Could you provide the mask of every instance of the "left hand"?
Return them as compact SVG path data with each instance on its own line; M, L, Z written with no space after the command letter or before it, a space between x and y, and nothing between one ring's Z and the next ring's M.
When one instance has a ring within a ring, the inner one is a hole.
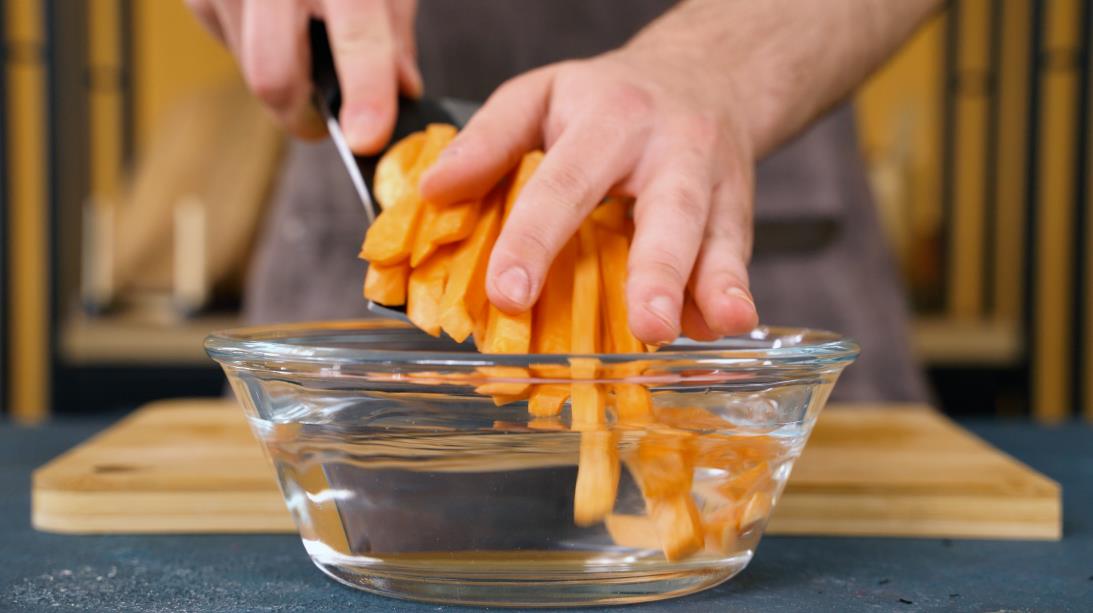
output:
M554 64L514 78L496 91L424 178L421 186L425 197L441 203L481 197L511 169L525 152L542 146L547 153L539 169L521 193L493 250L486 285L490 301L505 312L525 311L535 303L552 261L592 209L608 194L635 197L635 233L630 254L627 299L631 331L644 343L669 343L681 333L703 340L750 330L759 319L748 289L747 265L752 247L752 200L754 156L746 114L736 86L727 75L710 75L703 59L684 49L675 55L657 46L629 46L591 59Z

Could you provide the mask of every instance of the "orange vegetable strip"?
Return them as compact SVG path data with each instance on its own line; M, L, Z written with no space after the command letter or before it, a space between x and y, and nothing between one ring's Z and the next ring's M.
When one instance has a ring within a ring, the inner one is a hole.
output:
M652 406L653 402L651 393L643 385L637 384L624 383L614 385L613 389L615 396L615 408L619 423L624 424L649 423L654 421Z
M416 267L436 248L429 234L429 230L433 225L438 214L439 206L427 201L422 201L420 215L417 229L413 232L412 245L410 259L411 266Z
M616 433L604 430L592 430L581 433L577 480L574 495L574 520L578 526L588 526L600 521L613 509L617 492L620 469L616 444L617 438Z
M579 229L579 247L577 260L575 264L572 297L572 311L570 343L571 351L578 354L593 354L599 352L601 316L600 310L601 284L597 239L594 226L586 220Z
M610 197L593 210L590 217L601 227L620 234L628 234L629 210L633 200L626 198Z
M400 140L385 152L378 162L375 170L372 194L382 209L390 208L407 194L417 189L410 175L427 139L425 132L421 131L412 134Z
M487 353L526 353L530 351L531 338L532 310L511 316L490 304L489 309L489 317L486 334L486 341L483 351ZM505 203L505 219L511 210L520 190L534 172L542 157L542 153L537 151L525 154L517 171L513 183L508 192Z
M586 220L579 229L579 251L574 274L571 331L571 352L579 354L599 353L601 315L600 310L601 287L595 229L592 223ZM571 411L572 423L576 429L606 423L605 392L602 386L590 383L573 383L572 388ZM573 379L594 379L598 376L599 361L593 358L571 358Z
M629 248L628 240L625 236L600 228L596 235L599 242L601 275L604 291L604 303L605 326L609 331L616 350L621 353L644 353L644 345L632 333L629 327L626 299L627 267Z
M443 207L426 202L420 231L416 235L411 258L411 265L416 266L442 245L463 240L469 235L474 228L479 206L478 201L466 201Z
M654 550L660 548L653 520L648 515L637 515L609 514L605 519L605 526L609 534L616 545L627 548Z
M548 273L547 278L535 307L535 326L533 342L533 353L565 354L570 352L572 329L572 305L574 273L579 247L577 240L570 240L554 260Z
M389 266L385 266L377 264L370 264L366 273L363 291L364 297L377 303L389 306L396 306L405 304L406 300L408 279L410 274L410 267L406 261Z
M488 322L485 334L486 341L481 349L484 353L526 353L530 350L532 315L531 310L515 315L509 315L490 305ZM526 393L530 387L530 383L512 382L490 382L477 387L475 391L482 394L514 396ZM478 370L487 376L516 379L528 378L529 374L525 368L497 366L499 367L483 367Z
M513 399L523 399L529 397L530 383L519 381L491 381L478 386L474 389L478 394L494 396L495 403L503 404ZM529 376L527 370L521 367L505 366L493 366L491 367L481 367L477 369L480 374L488 377L508 379L525 379Z
M486 353L529 353L531 346L533 311L529 310L515 315L506 314L489 303L488 308L488 320L485 333L485 342L480 344L480 350ZM536 169L542 157L542 152L531 152L524 155L511 186L508 190L505 202L505 218L511 209L520 190ZM526 393L531 384L511 382L491 382L475 388L478 393L497 395L510 396ZM478 370L490 376L510 378L525 378L529 376L525 368L513 367L486 367Z
M544 417L536 417L531 420L527 424L529 428L535 430L558 431L567 431L568 429L561 421L556 418Z
M511 395L505 394L493 394L492 399L495 405L500 407L511 403L529 399L529 395L526 389L524 392Z
M486 334L486 341L483 352L507 354L516 353L529 353L531 337L532 311L527 311L514 315L507 314L491 306Z
M683 559L703 549L704 545L704 535L698 510L693 498L688 494L647 502L649 513L652 517L661 548L667 560L674 561Z
M524 186L537 169L541 162L544 155L542 151L532 151L527 153L523 156L515 174L512 185L508 192L505 205L505 213L506 217L513 207L518 197Z
M452 204L441 209L435 218L430 231L434 242L438 245L461 241L468 237L475 227L480 208L480 201L472 200Z
M442 299L452 253L449 247L437 252L419 267L413 269L410 275L407 293L407 316L416 326L432 336L439 336L441 330L440 319L440 303Z
M671 433L654 433L650 432L639 442L636 454L628 461L628 466L643 495L652 499L657 499L690 493L693 479L693 464L685 449L685 435L675 435Z
M497 237L501 224L502 204L499 197L493 196L487 198L474 230L468 239L458 244L452 257L450 274L442 301L441 325L445 332L457 342L462 342L475 331L475 319L481 318L486 305L484 289L485 274L491 249Z
M563 384L540 384L532 388L528 403L528 409L530 414L536 417L552 417L560 414L564 404L570 395L570 386Z
M440 153L455 136L456 130L452 125L432 124L426 128L426 140L409 176L411 182L412 190L378 216L367 232L360 256L372 263L391 265L411 256L415 236L424 206L417 189L417 183L425 169L432 165Z

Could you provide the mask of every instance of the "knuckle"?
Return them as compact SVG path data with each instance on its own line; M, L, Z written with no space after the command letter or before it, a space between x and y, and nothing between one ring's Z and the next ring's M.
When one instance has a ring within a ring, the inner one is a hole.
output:
M283 110L292 106L295 96L296 84L285 75L269 69L270 63L264 62L247 61L244 71L247 75L247 80L254 95L271 107L278 110Z
M708 150L712 148L718 142L720 134L720 124L713 113L702 111L695 111L682 114L678 119L679 128L682 134L687 140Z
M668 201L675 211L686 225L693 227L701 227L706 225L708 208L707 204L709 196L695 181L681 181L674 184L669 188Z
M605 96L604 103L610 112L621 121L631 120L651 114L655 107L655 102L651 93L644 88L632 83L625 82L614 85Z
M636 265L637 270L643 270L655 278L667 281L678 287L683 287L689 275L689 267L685 265L680 254L661 245L654 245L649 247L647 254Z
M573 163L562 163L549 174L544 174L540 185L547 197L550 206L563 209L567 213L577 213L580 209L580 203L586 199L591 190L591 183L586 173Z
M536 264L549 258L553 251L552 246L545 228L540 224L520 228L512 234L507 252L511 255L513 260Z

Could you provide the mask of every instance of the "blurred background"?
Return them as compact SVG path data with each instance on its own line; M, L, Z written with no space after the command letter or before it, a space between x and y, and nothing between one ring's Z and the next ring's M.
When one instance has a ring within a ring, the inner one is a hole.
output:
M242 281L285 139L249 97L228 54L202 31L180 0L3 0L3 75L0 84L0 403L13 420L32 422L56 413L89 413L169 396L222 394L224 379L200 347L204 334L236 322ZM900 266L915 313L913 337L916 354L930 375L937 402L947 413L1028 416L1049 424L1083 415L1093 422L1093 164L1090 116L1092 0L955 0L855 95L861 139L886 233Z

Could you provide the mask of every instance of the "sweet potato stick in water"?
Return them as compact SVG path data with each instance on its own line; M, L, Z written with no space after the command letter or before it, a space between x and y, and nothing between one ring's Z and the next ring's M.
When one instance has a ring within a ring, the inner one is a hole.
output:
M685 494L651 501L648 505L663 553L668 561L676 561L688 557L704 548L704 534L698 510L691 495Z
M578 526L588 526L600 521L613 509L617 491L620 469L616 448L616 433L605 430L589 430L581 433L581 438L576 485L574 496L574 520Z
M455 136L456 130L452 125L432 124L425 130L426 140L410 174L409 180L413 189L404 194L400 200L382 212L368 230L361 252L361 257L374 264L391 265L410 257L423 206L422 201L416 187L424 170L431 166L441 152Z
M502 200L492 193L483 204L482 213L471 236L457 246L451 260L450 274L442 302L441 325L445 332L457 342L462 342L474 332L474 319L482 317L486 302L484 282L490 251L499 233L502 213Z
M594 354L600 352L600 311L601 285L595 229L591 221L585 220L579 231L579 248L574 275L572 305L571 340L571 352L577 354ZM573 383L571 409L574 428L605 424L604 393L602 386L592 383ZM596 379L600 363L595 358L570 358L573 379Z
M373 264L369 265L366 275L363 291L364 298L383 305L392 306L404 305L406 301L408 279L411 271L409 264L405 261L400 263L388 266Z
M432 336L439 336L441 330L440 317L440 303L443 297L444 289L448 274L451 254L451 248L447 247L434 254L420 266L413 269L410 275L407 293L407 316L418 327Z
M533 386L528 402L528 412L535 417L552 417L560 414L565 402L570 396L569 384L540 384Z
M677 560L688 556L703 548L705 536L697 508L691 495L693 479L693 462L689 448L690 433L648 433L639 444L637 453L626 463L645 499L647 511L652 518L663 553L668 560Z

